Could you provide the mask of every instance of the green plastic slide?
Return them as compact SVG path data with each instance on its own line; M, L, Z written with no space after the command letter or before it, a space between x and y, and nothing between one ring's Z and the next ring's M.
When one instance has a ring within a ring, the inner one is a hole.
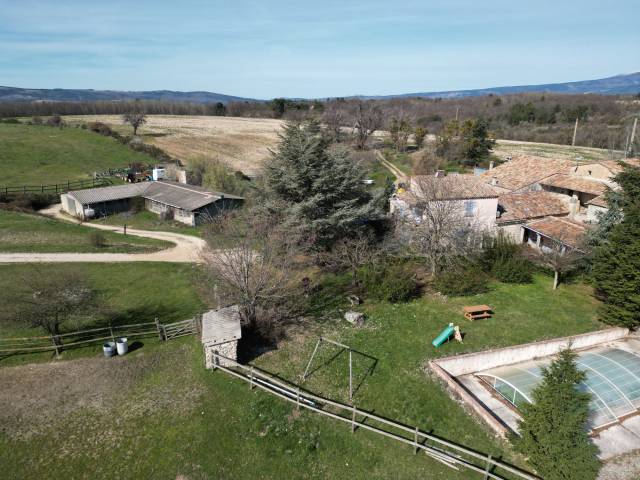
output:
M450 338L454 333L454 327L453 323L450 323L432 342L433 347L438 347L440 346Z

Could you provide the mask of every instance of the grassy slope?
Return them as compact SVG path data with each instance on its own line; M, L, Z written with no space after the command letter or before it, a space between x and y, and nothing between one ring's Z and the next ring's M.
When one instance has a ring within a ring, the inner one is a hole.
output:
M105 253L112 252L135 253L151 252L172 246L170 242L133 236L124 236L120 234L98 230L76 224L69 223L38 215L0 210L0 252L39 252L43 253L58 252L94 252ZM99 231L106 239L106 245L102 247L95 247L90 242L90 235Z
M114 167L122 167L134 162L150 163L152 159L144 154L133 151L111 138L105 137L92 132L76 128L66 128L62 129L43 126L0 124L0 168L3 174L0 186L13 186L61 183L71 180L89 179L94 171L99 171Z
M64 418L60 433L47 432L25 440L9 440L10 429L0 435L0 461L14 477L59 476L69 478L111 478L115 465L123 465L129 477L174 479L178 474L191 478L439 478L470 479L468 472L457 473L421 456L414 457L409 448L360 430L353 436L347 426L304 412L298 417L293 406L261 392L248 390L247 385L220 372L204 372L200 347L194 339L159 346L162 356L141 371L141 379L118 396L118 407L111 411L81 408ZM364 307L370 319L362 330L334 321L308 327L305 335L294 335L277 350L263 355L255 363L292 381L301 373L315 343L315 334L322 333L379 359L372 376L361 377L367 363L355 356L356 381L365 380L354 398L357 405L429 430L468 446L514 460L507 447L495 441L485 428L461 409L422 369L427 358L577 333L601 327L594 319L595 302L584 285L564 286L552 293L549 278L540 276L532 286L495 285L490 293L475 298L442 300L421 299L402 305L368 303ZM336 350L322 349L316 364L330 362L311 376L306 387L337 398L346 398L348 374L345 354L329 362ZM174 281L166 281L167 272L156 265L132 278L143 296L159 302L173 287ZM450 320L459 324L466 333L465 344L451 343L436 350L429 343ZM495 307L496 315L493 319L471 323L461 319L461 305L486 302ZM176 403L195 392L200 392L187 408L172 410L159 401L147 407L144 398L172 395ZM345 289L343 279L337 279L325 292L328 298ZM122 360L130 362L151 352L144 349ZM124 306L134 298L128 294L117 303ZM105 285L119 276L115 271L110 271ZM161 275L163 282L148 282L149 278ZM49 455L52 447L63 456ZM176 295L162 305L173 305ZM118 422L122 425L114 441Z

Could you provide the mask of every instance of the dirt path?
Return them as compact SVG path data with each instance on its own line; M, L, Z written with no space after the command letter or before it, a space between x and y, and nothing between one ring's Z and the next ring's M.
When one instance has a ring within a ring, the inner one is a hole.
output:
M390 162L385 159L382 153L378 151L377 154L379 159L383 166L384 166L397 178L396 182L405 182L408 180L408 176L397 167Z
M0 263L42 263L73 262L126 262L145 261L168 262L195 263L200 261L200 253L206 244L205 240L192 236L169 232L140 230L128 228L127 234L172 242L175 246L167 249L152 253L136 254L114 253L0 253ZM60 203L47 208L39 212L66 222L80 223L79 221L62 214L60 210ZM89 223L83 223L84 226L123 234L123 228Z

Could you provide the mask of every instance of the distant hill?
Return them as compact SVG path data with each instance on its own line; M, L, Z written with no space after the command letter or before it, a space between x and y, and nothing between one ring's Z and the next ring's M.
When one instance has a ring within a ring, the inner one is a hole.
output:
M545 92L571 94L635 94L640 93L640 72L618 75L602 79L571 82L536 85L506 86L481 89L413 93L381 96L356 96L365 99L382 99L412 97L439 98L455 98L475 96L482 96L490 94L499 95L533 92Z
M167 90L147 91L124 91L81 89L32 89L0 86L0 101L79 101L107 101L130 100L156 100L174 102L184 102L205 104L221 102L225 104L232 101L254 101L251 99L203 91L184 92Z
M219 102L226 103L233 101L263 101L254 99L232 96L217 93L202 91L185 92L168 90L146 91L124 91L81 89L32 89L0 86L0 101L111 101L140 99L145 100L159 100L175 102L186 102L202 104ZM602 94L636 94L640 92L640 72L630 74L620 75L601 79L538 85L506 86L481 89L412 93L378 96L355 95L349 98L378 99L384 99L410 97L441 98L455 98L486 95L491 94L499 95L532 92L547 92L571 94L583 94L587 93Z

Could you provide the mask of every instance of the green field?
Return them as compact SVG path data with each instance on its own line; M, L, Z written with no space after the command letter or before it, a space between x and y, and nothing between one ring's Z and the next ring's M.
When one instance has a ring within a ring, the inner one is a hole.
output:
M147 253L170 247L172 243L154 239L133 236L104 231L39 215L4 210L0 210L0 252L18 252L25 253L29 252L48 253L56 252L101 253ZM98 232L103 236L106 244L98 247L92 244L90 237Z
M103 360L99 358L68 362L66 369L79 372L72 383L77 391L72 399L57 393L55 382L46 382L36 397L50 395L40 408L27 409L10 394L0 394L0 460L10 477L112 478L119 465L130 478L191 479L220 478L341 478L374 479L398 478L457 479L482 478L449 469L421 455L413 456L410 448L362 430L351 434L348 426L309 412L296 413L295 406L259 391L251 391L246 384L221 372L205 372L201 348L194 338L141 349L122 359ZM258 357L254 364L296 383L320 334L348 345L378 360L372 373L366 374L372 361L354 356L354 375L359 388L355 396L356 406L414 425L467 446L522 465L506 444L496 440L489 430L464 411L424 369L429 358L590 331L603 327L595 319L596 303L589 287L581 284L565 285L553 293L550 278L539 275L531 285L492 284L490 293L468 298L442 299L424 297L405 304L365 303L362 307L369 317L366 325L359 329L339 320L314 320L297 328L277 349ZM198 305L188 281L189 268L170 265L93 266L85 266L94 280L130 318L150 318L149 305L159 304L165 316L182 318ZM314 365L320 367L305 383L307 389L344 401L348 390L347 355L328 348L322 349ZM449 321L459 324L466 335L463 344L453 342L435 350L429 343ZM486 302L495 308L495 318L469 323L461 317L462 305ZM41 364L26 371L0 367L0 381L11 386L11 379L39 374L47 380L52 364ZM348 281L342 277L328 277L317 301L343 297ZM4 280L22 267L1 267L0 274ZM86 400L95 397L94 389L109 391L97 403ZM24 389L16 387L16 394L35 404ZM126 280L126 285L135 285L135 293L118 287ZM104 380L96 385L95 374ZM0 287L11 288L10 281Z
M0 168L4 174L0 182L0 186L14 186L52 184L83 179L90 179L95 171L102 171L112 167L123 167L135 162L147 164L154 161L150 157L142 153L136 152L119 143L114 139L75 127L59 128L43 126L0 124Z

